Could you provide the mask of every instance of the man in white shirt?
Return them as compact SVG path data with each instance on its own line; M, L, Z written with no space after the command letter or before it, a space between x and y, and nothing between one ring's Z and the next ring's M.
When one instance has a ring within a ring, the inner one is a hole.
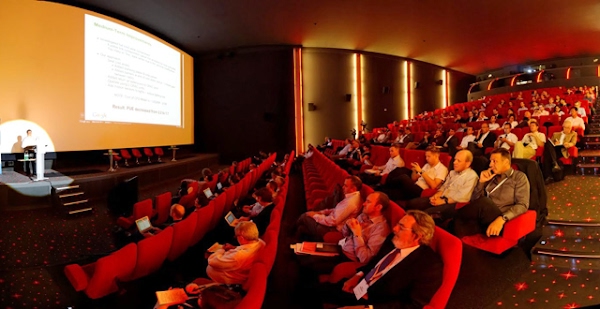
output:
M585 108L581 107L581 103L582 102L578 101L574 103L575 108L577 108L579 116L582 117L582 118L587 116L587 114Z
M456 147L458 151L459 150L466 149L468 146L469 142L473 142L475 140L475 136L473 134L473 127L467 127L466 135L463 137L461 143Z
M24 159L29 159L33 159L35 153L33 149L37 144L37 138L32 136L32 130L29 129L25 132L27 133L26 137L22 140L21 145L23 149L24 155ZM30 175L34 174L33 165L32 161L23 161L23 167L25 174ZM28 156L25 158L25 153Z
M362 181L356 176L349 176L344 180L343 191L346 197L341 201L332 209L326 209L319 211L309 211L301 215L297 222L296 238L300 240L307 240L322 241L325 234L332 231L341 231L346 220L350 218L355 218L361 211L361 200L360 191L362 187Z
M206 271L207 275L215 282L223 284L245 284L249 275L251 267L260 250L266 244L259 237L259 233L255 223L248 221L238 223L235 229L235 235L240 246L234 246L230 244L226 244L220 249L216 250L213 254L208 257L208 265Z
M527 111L530 110L526 107L524 102L521 102L520 105L519 110L518 108L517 112L523 111Z
M440 154L440 150L433 146L431 146L426 149L425 156L427 163L421 168L418 163L414 162L412 164L412 173L410 176L405 174L402 175L395 180L393 184L388 180L386 183L387 187L390 188L390 194L394 200L409 200L415 198L420 197L423 190L432 188L437 189L446 177L448 173L448 168L441 163L439 159ZM396 190L392 189L394 188L399 188Z
M500 125L496 122L497 118L497 117L493 115L493 116L490 117L490 121L488 125L489 129L489 130L493 131L499 129L500 127Z
M467 150L462 150L455 155L453 165L453 170L449 173L440 189L431 197L418 198L408 201L405 209L415 209L422 210L432 215L441 223L454 216L456 203L465 203L470 201L471 195L478 181L478 175L471 167L473 160L473 156L471 152Z
M584 131L585 129L585 123L583 119L579 116L578 109L575 107L571 107L570 112L571 116L565 119L565 122L568 121L572 124L573 130L578 127L583 129Z
M542 133L538 131L539 127L538 123L535 119L531 119L529 123L530 132L525 134L521 141L515 143L512 158L522 158L529 159L535 156L537 148L544 145L546 141L546 136Z
M405 166L405 164L399 153L400 153L400 148L398 144L392 144L389 149L390 157L385 165L375 166L370 170L373 173L369 174L362 174L361 176L364 183L371 184L377 184L381 182L382 177L388 174L397 168L401 168Z
M515 144L518 140L518 137L513 133L511 131L511 124L505 123L503 128L504 132L505 133L500 135L495 143L495 148L503 148L509 150L512 146L513 148Z

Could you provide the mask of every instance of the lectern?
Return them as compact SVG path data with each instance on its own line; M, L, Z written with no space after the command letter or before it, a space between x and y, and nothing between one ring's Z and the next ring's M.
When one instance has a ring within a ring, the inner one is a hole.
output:
M36 150L36 177L35 181L41 181L46 180L49 178L44 178L45 164L45 159L46 147L47 146L42 143L41 139L37 139Z

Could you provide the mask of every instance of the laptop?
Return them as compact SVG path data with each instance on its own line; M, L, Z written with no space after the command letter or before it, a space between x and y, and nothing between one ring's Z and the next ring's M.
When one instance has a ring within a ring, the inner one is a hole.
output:
M221 183L222 182L218 182L216 186L217 190L220 190L218 191L222 190L223 187Z
M153 228L148 217L149 216L145 216L139 219L135 222L138 229L140 233L144 233L151 230Z
M207 188L203 191L207 199L212 199L214 196L211 190L209 189L211 188Z
M231 224L237 219L234 214L230 211L230 213L229 211L225 217L226 222L231 226L235 226Z

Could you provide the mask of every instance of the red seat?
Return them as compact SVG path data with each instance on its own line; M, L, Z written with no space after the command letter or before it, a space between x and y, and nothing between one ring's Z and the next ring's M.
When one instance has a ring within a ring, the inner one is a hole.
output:
M113 158L114 164L114 168L118 168L118 162L122 160L123 158L120 156L115 152L113 152Z
M132 154L136 159L136 164L138 164L139 166L140 162L139 164L139 159L142 158L142 154L141 153L138 149L134 148L132 150Z
M144 155L147 157L148 163L152 163L151 159L152 155L153 157L154 155L151 149L147 147L146 147L142 150L144 151Z
M168 227L159 233L143 240L137 243L137 260L134 272L129 276L122 280L129 281L134 280L148 275L153 273L161 267L169 252L173 238L173 227Z
M207 231L214 228L214 226L211 226L211 222L214 210L214 203L209 203L209 205L202 208L196 211L197 215L197 220L196 227L194 230L194 235L192 238L191 246L195 245L198 242L203 238Z
M197 196L197 195L193 190L192 192L185 195L180 198L179 203L180 204L187 210L192 208L195 207L195 203Z
M93 263L82 266L75 264L67 265L64 269L64 273L76 291L84 291L86 295L92 299L97 299L118 291L117 282L131 275L135 269L137 256L137 244L131 243L113 253L100 259Z
M161 225L167 221L170 215L170 212L172 196L171 192L165 192L155 197L155 213L157 216L153 223L156 226Z
M262 263L253 263L247 282L243 286L247 293L239 304L234 308L239 309L257 309L261 308L263 303L266 291L268 272L266 266Z
M158 162L162 162L161 159L162 156L164 156L164 153L162 148L160 147L155 147L154 150L155 155L157 156L157 160Z
M528 211L507 222L504 226L502 235L500 236L487 237L486 235L480 234L462 237L464 243L482 250L498 254L500 254L509 249L517 245L518 241L534 230L536 226L536 213L533 209Z
M196 229L198 214L197 216L197 212L194 212L185 219L173 225L173 240L167 257L169 261L173 261L183 254L192 244L195 229Z
M149 219L153 214L152 203L152 199L147 199L142 201L135 203L133 207L133 214L128 217L119 217L117 220L117 224L121 227L125 229L129 229L135 222L137 220L148 215Z
M125 161L125 166L129 166L128 164L128 160L132 158L132 157L128 150L126 149L121 149L120 152L121 156Z
M430 301L429 304L424 307L426 309L441 309L445 308L457 280L460 270L462 258L462 243L458 238L442 229L436 226L434 236L429 245L436 252L441 256L444 265L443 272L443 277L442 284Z

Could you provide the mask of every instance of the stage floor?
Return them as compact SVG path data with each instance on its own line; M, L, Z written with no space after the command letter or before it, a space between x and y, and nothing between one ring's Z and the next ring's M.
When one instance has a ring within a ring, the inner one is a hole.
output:
M109 191L121 181L137 176L140 189L156 183L173 179L180 179L197 174L204 168L218 165L219 159L217 154L193 154L175 161L165 161L161 163L154 163L130 164L130 167L120 167L113 172L108 171L109 165L81 166L56 170L52 169L45 170L45 180L37 181L20 173L12 171L4 171L0 178L0 210L16 210L51 206L50 194L52 187L62 187L71 184L78 184L85 193L87 198L91 200L105 199Z

